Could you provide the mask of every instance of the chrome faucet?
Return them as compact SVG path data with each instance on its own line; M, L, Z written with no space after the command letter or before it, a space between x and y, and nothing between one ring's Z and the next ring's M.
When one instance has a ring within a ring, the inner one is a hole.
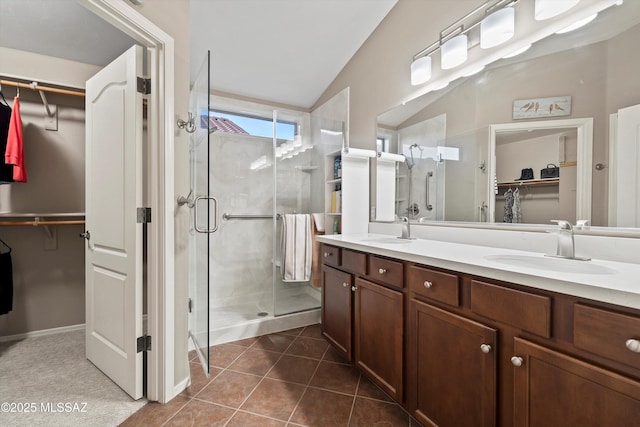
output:
M575 257L575 248L573 228L570 222L563 220L551 220L551 222L557 223L559 227L558 229L550 232L554 232L558 235L557 246L557 251L556 255L550 255L555 257L579 260L589 260L590 258Z
M410 228L410 222L408 218L409 217L403 217L401 218L402 224L402 231L401 235L397 238L410 240L415 239L411 237Z

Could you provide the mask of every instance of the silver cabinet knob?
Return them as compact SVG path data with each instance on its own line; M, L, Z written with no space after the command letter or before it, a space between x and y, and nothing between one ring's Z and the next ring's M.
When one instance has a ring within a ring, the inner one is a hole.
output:
M328 257L331 256L331 253L327 252L324 252L324 257Z
M387 270L383 268L381 268L378 270L379 274L383 275L384 274L388 271Z
M345 282L345 283L342 284L342 286L346 288L347 286L348 288L349 284Z
M627 349L633 352L640 353L640 340L634 339L627 339L625 343Z
M356 287L358 286L353 286L352 285L351 290L355 292L358 288Z
M424 287L428 289L432 287L433 285L434 284L430 281L424 281Z
M514 356L511 359L512 364L516 367L519 367L523 365L524 361L522 357Z
M492 349L491 345L482 343L480 347L481 351L486 354L490 353L491 349Z

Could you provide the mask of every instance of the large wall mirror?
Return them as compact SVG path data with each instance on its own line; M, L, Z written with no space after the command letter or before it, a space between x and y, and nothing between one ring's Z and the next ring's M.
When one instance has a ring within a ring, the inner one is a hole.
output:
M500 59L473 75L455 80L446 88L430 92L380 115L377 121L378 149L404 155L406 161L396 163L394 204L396 218L406 216L415 222L454 221L491 223L518 222L525 224L549 224L550 219L589 220L593 226L609 226L609 148L612 131L609 121L620 110L640 103L640 51L636 48L640 35L640 1L627 1L623 5L607 8L588 26L565 34L555 34L537 42L526 52L516 57ZM379 193L378 202L386 203ZM611 192L621 194L615 187Z

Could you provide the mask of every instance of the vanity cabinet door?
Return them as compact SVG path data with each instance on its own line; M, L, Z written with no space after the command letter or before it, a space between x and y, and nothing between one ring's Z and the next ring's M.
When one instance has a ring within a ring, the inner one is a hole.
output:
M640 383L631 379L544 347L519 338L515 338L514 352L516 357L514 367L514 426L543 427L554 426L613 427L637 425L640 418Z
M327 266L323 266L322 271L322 304L321 315L322 319L321 330L323 335L347 361L352 361L352 294L353 276L351 275Z
M409 406L413 416L425 426L453 427L464 426L477 426L492 427L496 425L496 373L497 355L496 330L484 325L416 300L412 299L410 303L408 328L409 342L408 350Z
M354 319L355 364L364 372L380 387L399 403L403 400L403 293L357 278L355 282L354 295L355 300Z

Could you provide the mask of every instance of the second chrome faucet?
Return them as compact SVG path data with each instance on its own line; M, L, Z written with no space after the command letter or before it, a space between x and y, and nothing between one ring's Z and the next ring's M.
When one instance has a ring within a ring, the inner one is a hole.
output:
M558 230L550 230L549 232L557 234L557 251L555 255L548 255L560 258L587 261L591 258L575 257L575 246L573 228L570 222L565 220L550 220L558 224Z
M411 237L410 226L410 222L408 218L409 217L403 217L401 218L402 228L401 234L402 235L397 238L411 240L416 239Z

